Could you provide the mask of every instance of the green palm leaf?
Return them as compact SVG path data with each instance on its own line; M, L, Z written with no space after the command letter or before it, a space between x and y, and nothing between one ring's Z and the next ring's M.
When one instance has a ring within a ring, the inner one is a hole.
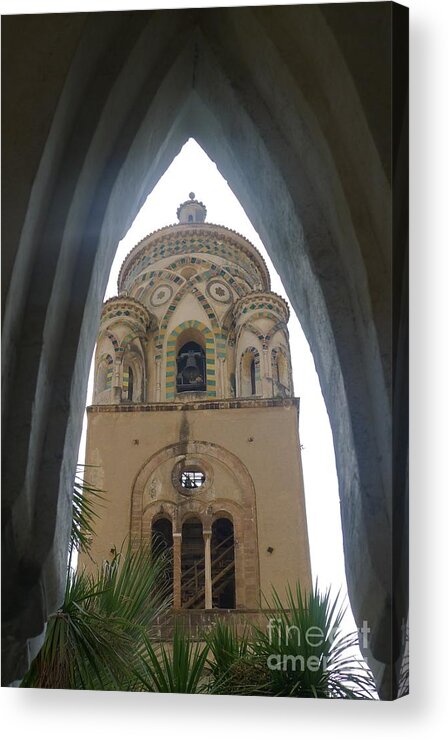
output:
M125 552L117 554L110 566L92 575L85 573L69 573L64 601L57 613L50 617L43 647L31 666L22 683L23 687L99 689L124 689L136 682L134 669L139 645L146 634L150 632L158 618L169 607L169 600L166 594L162 594L158 581L164 564L162 557L154 561L149 548L142 548L134 553L129 546Z
M141 665L139 673L143 689L148 691L166 693L208 693L208 683L205 671L205 665L209 646L200 643L187 636L179 627L175 626L172 640L168 643L161 642L155 645L149 638L144 638L144 648L140 656Z
M269 667L269 693L278 696L293 696L331 698L354 698L363 699L374 698L375 685L369 669L353 656L353 649L358 643L357 633L342 635L341 626L345 611L339 603L339 594L333 600L330 589L321 593L316 582L313 591L303 595L298 585L294 592L288 587L286 601L282 602L277 592L273 592L272 600L268 607L271 613L271 626L266 629L255 627L254 654Z
M72 511L72 521L69 545L69 567L71 562L73 553L77 551L85 553L89 552L92 539L95 532L94 527L95 521L99 515L96 509L104 499L104 492L86 481L81 474L81 469L85 470L86 466L78 465L73 488Z

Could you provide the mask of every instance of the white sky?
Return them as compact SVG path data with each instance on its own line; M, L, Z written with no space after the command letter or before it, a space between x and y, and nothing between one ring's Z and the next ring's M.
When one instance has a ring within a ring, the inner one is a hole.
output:
M317 577L322 588L331 585L334 596L341 588L341 594L347 595L342 546L338 487L331 430L312 356L298 319L292 310L289 325L291 354L293 370L295 395L300 397L300 438L304 448L302 452L308 525L313 579ZM223 225L241 233L254 244L266 260L270 274L272 290L288 299L280 279L259 237L238 201L215 165L194 140L190 138L147 199L126 236L119 244L106 291L105 299L117 294L117 281L119 270L126 255L141 239L158 228L178 222L176 212L178 205L187 199L191 190L207 207L207 222ZM346 616L345 627L349 632L356 628L350 611ZM92 403L92 373L91 369L87 403ZM81 444L81 456L84 456L85 432Z

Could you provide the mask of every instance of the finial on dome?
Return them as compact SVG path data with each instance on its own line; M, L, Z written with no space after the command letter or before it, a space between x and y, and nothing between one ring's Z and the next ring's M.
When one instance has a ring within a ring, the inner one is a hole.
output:
M177 216L180 223L203 223L205 220L207 212L205 205L195 199L195 193L190 191L188 200L181 204L177 210Z

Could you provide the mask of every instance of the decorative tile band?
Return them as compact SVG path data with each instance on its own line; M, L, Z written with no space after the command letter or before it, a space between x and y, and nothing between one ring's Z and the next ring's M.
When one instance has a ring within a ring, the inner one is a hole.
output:
M170 240L168 237L164 243L153 246L149 254L145 254L139 259L135 263L127 275L123 287L128 290L132 284L134 279L145 267L149 266L166 257L196 253L200 254L215 255L234 262L250 274L257 276L258 282L262 282L262 278L256 266L242 251L237 245L226 244L222 241L213 240L205 238L198 239L194 238L186 239Z

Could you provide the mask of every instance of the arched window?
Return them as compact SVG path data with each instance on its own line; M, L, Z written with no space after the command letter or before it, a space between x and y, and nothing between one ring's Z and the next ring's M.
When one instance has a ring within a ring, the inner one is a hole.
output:
M165 557L164 568L162 574L163 582L168 592L172 592L173 580L173 566L172 549L173 545L172 524L170 520L165 517L161 517L152 522L151 544L152 554L154 558ZM165 594L165 587L163 591Z
M250 375L251 391L251 395L256 395L256 386L255 365L255 361L254 357L251 361L250 366Z
M131 367L129 367L128 374L128 400L131 401L133 400L133 388L134 382L133 371Z
M203 609L205 606L205 555L202 522L197 518L193 517L184 522L182 529L181 562L181 602L183 608L190 608Z
M260 384L260 370L259 366L260 360L258 350L254 347L250 347L245 349L241 357L240 366L240 394L242 397L255 396L261 393Z
M152 522L152 550L155 557L163 553L173 545L172 526L170 519L165 517L161 517Z
M277 348L272 350L271 354L272 376L274 384L274 393L284 396L289 394L291 389L290 387L289 366L287 357L282 348Z
M131 401L133 400L134 382L134 374L131 366L128 366L123 372L123 396L125 400Z
M206 362L204 349L197 343L193 341L187 341L179 350L177 356L177 365L176 388L177 393L196 391L206 391L207 387L206 374Z
M226 517L222 517L215 520L212 527L211 553L212 589L212 603L214 608L229 609L234 609L236 605L235 592L235 565L234 542L234 530L232 521Z

